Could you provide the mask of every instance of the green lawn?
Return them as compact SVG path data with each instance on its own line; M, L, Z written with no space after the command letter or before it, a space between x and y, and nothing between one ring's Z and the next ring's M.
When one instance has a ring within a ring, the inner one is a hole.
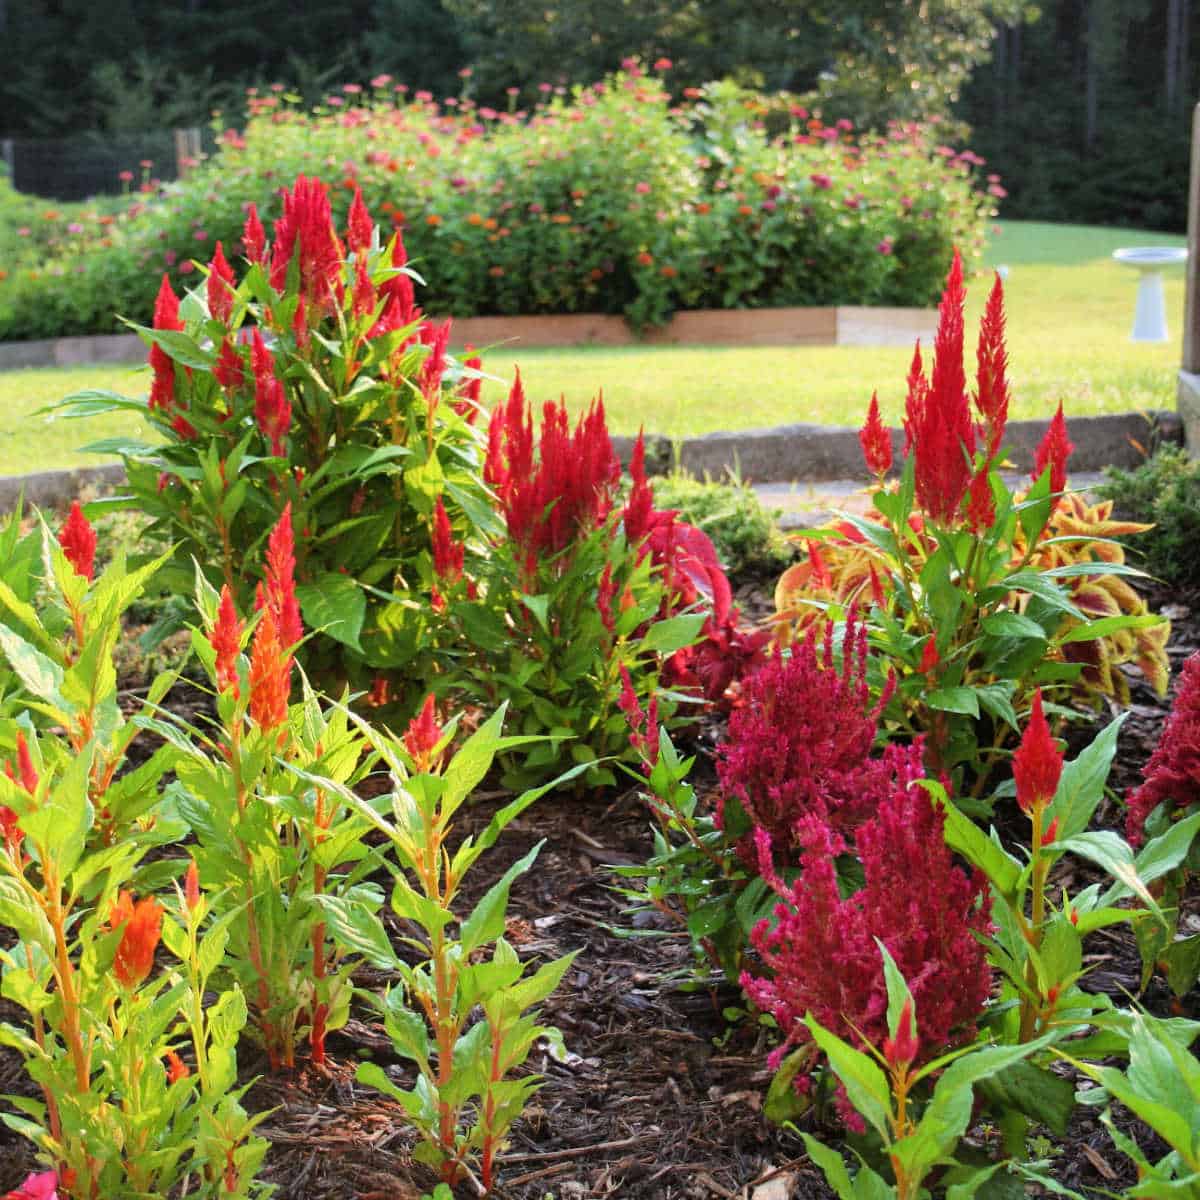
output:
M497 350L488 356L487 369L506 380L519 363L531 401L565 398L571 407L583 407L601 388L613 432L653 431L676 436L802 421L841 424L858 424L872 392L877 389L885 419L895 423L900 415L911 348L755 348L664 347L643 349ZM1172 341L1159 346L1129 342L1136 288L1136 273L1111 261L1111 250L1128 244L1183 245L1182 236L1016 222L1001 224L989 247L988 265L1009 267L1006 289L1014 417L1046 416L1061 398L1069 415L1173 407L1183 308L1182 270L1168 276L1167 299ZM31 412L79 387L96 386L136 394L144 391L146 375L107 365L90 369L23 371L0 375L0 474L84 462L72 449L87 441L134 429L125 417L47 424ZM991 282L986 274L968 282L968 354L973 357L973 330ZM484 396L499 397L500 385L490 385Z

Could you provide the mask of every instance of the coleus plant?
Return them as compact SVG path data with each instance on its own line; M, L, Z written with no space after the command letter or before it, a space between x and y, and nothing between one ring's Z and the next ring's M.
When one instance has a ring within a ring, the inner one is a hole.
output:
M30 1138L53 1169L58 1194L76 1200L112 1195L162 1196L180 1189L198 1196L250 1196L265 1147L239 1102L234 1049L246 1012L236 988L202 1001L222 945L216 940L201 954L196 943L198 894L191 879L175 910L167 911L152 891L180 868L170 860L147 864L147 850L176 841L186 831L162 803L162 775L175 764L176 748L168 745L134 768L125 754L165 693L171 677L156 680L141 715L129 722L116 706L116 673L112 657L121 609L139 595L152 567L129 573L120 557L94 580L95 534L76 506L56 544L43 529L45 582L53 624L4 595L8 615L22 630L0 625L0 648L31 697L28 703L51 717L57 730L38 733L24 714L2 731L13 750L0 775L0 919L17 935L2 953L4 997L28 1014L24 1024L0 1024L0 1041L18 1051L42 1098L6 1097L19 1114L4 1121ZM164 928L179 961L157 977L151 974ZM180 1053L209 1066L193 1075ZM18 1195L39 1195L29 1183Z
M176 548L159 580L178 595L189 592L194 560L214 588L227 587L243 613L252 606L264 544L288 504L298 531L298 599L309 626L322 633L299 651L312 675L369 686L381 671L399 682L432 674L423 650L436 613L430 602L428 553L435 506L440 500L460 526L495 528L481 474L483 442L472 424L479 413L480 359L459 362L449 355L450 322L430 323L415 304L412 273L398 232L384 243L357 194L344 231L335 227L325 185L302 176L283 195L283 210L270 239L250 204L243 239L246 269L235 272L219 242L203 281L180 301L164 276L151 328L133 326L150 346L151 388L144 401L93 390L71 396L58 407L72 417L118 408L136 412L161 439L153 444L113 438L90 449L120 455L129 480L129 503L153 518L153 529Z
M861 435L866 461L879 482L872 513L811 534L809 561L788 569L775 592L783 638L824 611L837 617L854 601L869 605L874 642L897 670L897 688L886 715L899 731L924 732L928 766L963 778L959 804L982 796L1037 687L1052 689L1063 698L1120 691L1115 661L1138 660L1157 686L1165 686L1165 621L1148 613L1120 577L1137 575L1108 535L1120 530L1063 496L1071 447L1060 406L1037 453L1032 486L1023 494L1012 492L1000 474L1009 397L1001 281L995 282L982 318L974 392L968 393L963 360L963 289L961 263L956 253L942 300L931 373L926 375L919 344L908 377L904 453L898 485L883 483L893 464L892 434L883 426L874 397Z

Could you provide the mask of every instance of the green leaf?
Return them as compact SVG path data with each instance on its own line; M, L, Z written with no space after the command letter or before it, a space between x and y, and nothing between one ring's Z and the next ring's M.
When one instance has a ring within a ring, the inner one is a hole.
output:
M1025 615L1010 611L1000 611L984 617L980 624L985 633L999 637L1046 639L1046 631L1040 624Z
M322 575L311 583L297 585L295 590L305 621L311 628L321 630L335 640L361 653L362 649L359 640L366 612L366 597L362 590L350 576L337 572L330 572Z
M1138 896L1146 907L1165 925L1165 920L1156 902L1137 872L1131 848L1119 835L1110 830L1083 832L1071 838L1059 838L1059 849L1078 854L1102 867L1116 880Z
M810 1014L804 1019L820 1049L825 1052L831 1067L843 1084L851 1104L876 1130L885 1141L890 1138L890 1087L884 1074L871 1058L851 1046L826 1029Z
M948 846L965 857L968 862L982 871L1000 894L1011 901L1015 898L1017 885L1022 869L1019 863L994 841L985 835L973 821L957 809L946 797L942 789L931 786L934 781L922 781L942 808L945 815L944 835Z
M683 614L655 622L646 633L639 646L640 650L668 656L696 641L706 618L701 612L694 614Z
M66 713L70 708L61 692L64 676L62 669L54 662L35 648L6 626L0 624L0 646L13 669L29 692Z
M888 1000L887 1017L889 1036L894 1039L897 1035L900 1019L905 1003L910 1004L915 1030L917 1014L911 993L905 979L885 945L879 938L875 939L883 960L885 978Z
M777 1125L803 1114L811 1105L809 1098L798 1093L794 1086L795 1079L802 1067L809 1063L811 1056L807 1048L801 1047L787 1055L771 1080L764 1103L763 1111L769 1120Z
M803 1131L799 1131L811 1159L823 1172L828 1183L835 1191L839 1200L857 1200L857 1194L841 1154L820 1142L812 1135Z
M1060 644L1099 639L1125 629L1137 629L1149 627L1160 623L1165 619L1156 614L1110 616L1096 619L1083 624L1073 626L1057 639Z
M203 350L189 335L182 331L154 329L133 325L134 329L148 345L156 344L174 361L188 367L210 370L215 365L216 359L212 352Z
M979 714L979 701L974 688L965 686L956 686L933 690L925 696L926 703L931 709L972 716L978 718Z
M1119 731L1124 719L1124 715L1105 727L1077 757L1064 765L1053 802L1049 809L1049 819L1059 819L1058 841L1072 837L1086 829L1098 804L1102 798L1116 748Z
M386 970L394 969L399 961L382 923L374 913L361 903L344 896L316 895L314 899L323 911L334 939L351 952L360 955L374 966Z
M497 938L504 930L509 891L514 880L531 866L544 844L544 838L508 869L502 877L488 890L462 925L460 932L461 953L465 958L480 946Z
M1004 1109L1017 1111L1034 1121L1047 1125L1060 1136L1065 1136L1068 1124L1075 1109L1075 1085L1071 1080L1055 1074L1047 1068L1037 1066L1024 1059L1009 1066L980 1082L978 1090L994 1111Z

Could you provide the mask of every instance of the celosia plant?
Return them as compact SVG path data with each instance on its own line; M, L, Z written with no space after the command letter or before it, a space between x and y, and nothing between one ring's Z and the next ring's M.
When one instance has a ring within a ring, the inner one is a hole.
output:
M579 765L558 780L519 795L499 810L479 836L469 835L450 852L455 816L488 772L497 752L527 738L502 736L503 709L495 714L449 755L453 728L439 725L432 696L402 737L384 736L359 721L362 733L391 773L390 818L340 784L332 786L343 803L385 835L397 863L390 908L404 924L405 958L398 955L374 909L359 896L324 896L321 902L338 937L364 951L372 964L397 974L401 984L368 999L379 1008L396 1053L414 1066L418 1079L412 1088L401 1087L376 1063L360 1065L357 1078L395 1100L422 1138L413 1157L436 1168L449 1185L471 1176L480 1195L491 1189L507 1132L542 1083L537 1074L510 1075L524 1064L539 1038L561 1053L560 1032L538 1024L538 1005L552 992L575 957L573 953L530 971L505 936L508 895L515 880L535 863L541 841L512 865L462 918L455 911L466 873L514 819L545 792L584 769ZM323 787L327 782L295 767L297 776Z
M314 1063L325 1062L325 1034L345 1022L349 1004L348 976L354 964L328 936L321 897L361 895L360 880L370 866L361 838L369 826L345 806L333 786L357 780L365 770L362 741L349 727L341 707L325 711L310 690L294 709L289 705L294 653L303 632L294 590L291 513L288 508L268 539L265 577L247 658L241 651L247 634L227 586L218 598L198 577L199 597L207 629L192 640L216 687L219 723L211 754L199 748L205 739L191 739L195 749L176 764L181 790L179 805L199 840L195 853L200 882L228 939L225 963L249 1000L252 1023L273 1069L294 1066L298 1048L307 1042ZM302 782L291 768L300 768L327 781L321 784Z
M770 1060L777 1067L790 1048L810 1042L808 1015L841 1037L881 1049L888 1034L888 995L879 962L878 942L886 948L910 983L921 1020L921 1047L910 1061L927 1062L972 1037L992 990L992 975L980 937L991 930L990 895L982 873L966 873L955 863L942 835L944 819L923 787L912 786L922 773L919 745L894 761L893 772L873 814L857 828L854 847L866 880L862 889L842 899L833 858L846 848L843 839L814 814L798 821L802 872L789 886L780 879L773 864L771 838L764 828L755 831L760 871L780 899L773 921L760 921L750 937L769 975L744 973L741 981L752 1001L774 1017L785 1039ZM796 1086L804 1085L808 1071L794 1071Z
M66 413L81 416L110 406L136 410L162 438L157 444L110 440L101 448L122 457L129 478L131 502L153 519L153 529L175 545L175 558L161 580L180 594L191 588L192 561L198 561L212 587L228 586L241 612L251 610L265 537L289 504L295 529L299 604L316 636L298 651L310 670L339 686L348 679L369 687L379 672L390 672L393 684L434 673L425 649L436 616L430 596L429 530L438 504L458 529L494 528L481 475L483 442L471 425L477 412L478 373L447 354L450 325L427 322L417 306L400 234L383 243L359 197L344 228L335 227L326 186L302 175L288 191L270 240L252 204L241 236L247 267L236 273L219 243L203 280L180 302L164 276L151 329L135 326L150 346L151 388L146 402L89 392L64 402Z
M520 787L547 778L569 761L593 763L585 778L592 784L614 783L613 771L600 759L629 756L628 730L619 700L628 686L639 704L647 704L663 680L676 694L658 699L658 715L666 725L679 722L678 693L690 688L697 701L720 694L763 639L739 632L728 583L705 534L655 509L639 443L632 466L634 485L626 505L619 504L620 471L599 401L589 408L572 429L562 403L546 403L537 433L519 374L506 401L492 415L484 477L495 492L504 528L491 537L488 552L465 565L443 522L436 523L433 555L438 591L450 637L440 648L471 680L472 698L490 706L507 700L520 715L522 733L548 736L505 760L508 784ZM437 680L438 692L453 693L456 678Z
M147 851L181 838L186 830L161 802L163 776L180 755L169 743L136 767L125 758L141 727L156 725L155 712L173 677L159 677L135 721L126 720L117 705L113 652L122 609L138 596L153 568L128 574L119 558L94 580L95 537L79 509L74 509L57 543L43 530L49 622L4 591L7 625L0 625L0 648L30 695L29 705L50 716L56 730L38 734L24 715L0 734L13 747L0 778L0 889L4 921L16 937L2 952L6 997L27 1014L24 1023L0 1026L0 1039L18 1052L42 1099L9 1098L20 1114L5 1120L31 1139L54 1171L32 1178L17 1196L52 1194L73 1200L129 1194L250 1196L265 1147L239 1103L234 1047L246 1013L236 988L212 996L208 978L221 947L198 968L193 921L191 955L180 953L190 919L184 908L167 909L151 891L176 865L146 862ZM167 944L180 961L153 973L164 930ZM193 1075L180 1054L215 1067Z
M1000 474L1009 395L1001 281L996 278L981 321L974 389L969 392L963 363L963 287L961 263L956 253L942 299L932 367L927 374L918 343L908 378L903 469L898 485L881 486L890 457L890 436L873 405L861 435L868 468L881 480L872 513L811 534L809 560L787 570L775 590L782 642L827 611L835 617L853 603L867 605L874 638L897 668L898 684L886 716L899 730L924 733L929 768L954 772L967 786L960 799L981 796L1036 687L1055 688L1063 697L1121 693L1119 662L1136 661L1160 687L1164 680L1166 621L1153 617L1120 576L1136 575L1108 535L1125 530L1063 493L1071 446L1060 407L1038 449L1032 484L1024 494L1012 493Z
M720 789L719 822L744 831L743 850L753 856L751 830L765 830L780 851L799 845L802 820L813 817L846 835L872 814L895 774L897 763L889 757L872 758L880 714L890 697L890 681L877 701L872 701L866 676L867 628L851 612L842 643L840 668L835 662L832 624L825 625L822 649L817 648L815 628L785 659L781 651L746 679L740 703L730 716L727 739L719 746L717 766ZM736 816L730 811L735 802L741 810Z

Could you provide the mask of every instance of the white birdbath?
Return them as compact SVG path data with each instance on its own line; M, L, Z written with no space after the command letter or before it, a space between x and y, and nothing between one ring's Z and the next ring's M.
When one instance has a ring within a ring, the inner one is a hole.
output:
M1180 247L1137 247L1116 249L1112 254L1115 260L1138 271L1139 278L1134 321L1131 340L1135 342L1164 342L1169 340L1166 316L1163 269L1187 262L1188 249Z

